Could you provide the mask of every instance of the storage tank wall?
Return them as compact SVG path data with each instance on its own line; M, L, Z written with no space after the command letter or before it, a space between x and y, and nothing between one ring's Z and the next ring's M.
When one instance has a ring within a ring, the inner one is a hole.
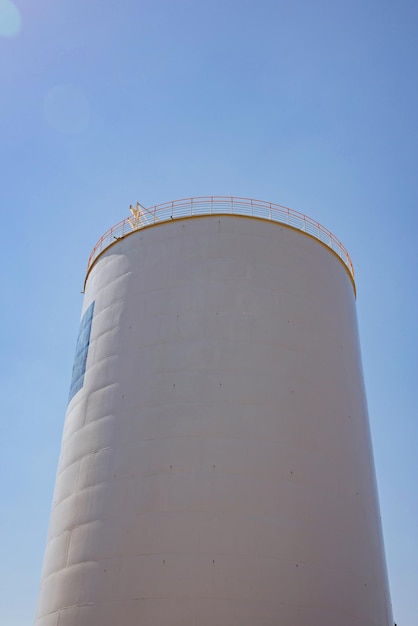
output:
M115 243L96 260L87 280L83 313L94 307L82 386L71 398L67 411L42 581L36 626L255 626L393 626L390 607L359 348L353 284L344 264L332 251L306 234L263 220L222 215L179 220L145 228Z

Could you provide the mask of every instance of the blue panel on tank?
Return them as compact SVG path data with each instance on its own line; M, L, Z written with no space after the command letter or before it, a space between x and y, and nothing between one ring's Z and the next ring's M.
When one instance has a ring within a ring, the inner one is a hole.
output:
M88 351L90 340L91 327L92 323L94 307L94 301L85 312L81 320L76 347L76 351L72 373L72 377L69 395L69 401L83 386Z

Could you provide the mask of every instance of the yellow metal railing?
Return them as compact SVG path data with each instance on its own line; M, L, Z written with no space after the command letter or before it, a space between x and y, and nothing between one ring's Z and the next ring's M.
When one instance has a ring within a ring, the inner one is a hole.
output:
M138 230L151 225L187 217L220 214L237 215L255 217L280 223L304 232L314 237L334 251L343 260L354 282L354 269L349 254L341 242L326 228L308 216L290 208L268 202L244 198L224 196L208 196L182 199L160 204L150 208L145 208L138 204L134 207L131 206L131 215L109 229L99 240L94 247L89 258L86 278L97 257L114 242Z

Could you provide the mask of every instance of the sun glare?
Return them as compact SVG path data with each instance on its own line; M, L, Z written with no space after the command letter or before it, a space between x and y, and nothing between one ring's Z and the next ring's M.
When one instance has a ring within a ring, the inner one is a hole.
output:
M82 92L76 87L72 85L59 85L51 89L45 98L44 107L44 111L47 122L57 131L67 134L76 134L82 132L88 125L90 118L90 108L88 100Z
M22 19L19 11L16 5L10 0L0 0L0 36L10 38L16 36L21 29Z

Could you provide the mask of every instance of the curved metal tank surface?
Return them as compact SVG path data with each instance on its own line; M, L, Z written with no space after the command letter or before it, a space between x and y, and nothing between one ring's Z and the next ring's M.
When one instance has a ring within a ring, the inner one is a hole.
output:
M96 260L87 279L83 311L92 313L84 355L85 371L68 405L35 626L393 626L387 581L358 338L353 284L347 268L331 250L303 232L264 220L229 215L180 219L144 228L108 247Z

